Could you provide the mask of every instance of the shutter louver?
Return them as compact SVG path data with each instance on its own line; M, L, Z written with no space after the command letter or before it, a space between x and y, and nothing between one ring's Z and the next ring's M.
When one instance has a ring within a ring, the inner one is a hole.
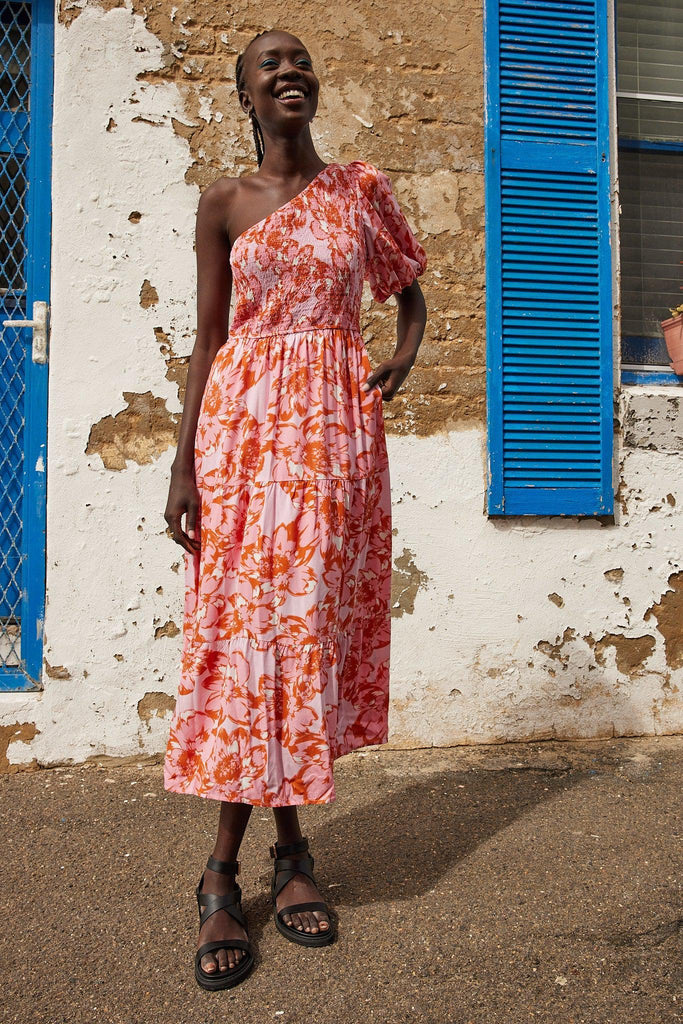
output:
M595 515L612 513L612 339L607 52L606 19L603 0L486 0L487 93L486 98L487 383L489 456L489 513Z

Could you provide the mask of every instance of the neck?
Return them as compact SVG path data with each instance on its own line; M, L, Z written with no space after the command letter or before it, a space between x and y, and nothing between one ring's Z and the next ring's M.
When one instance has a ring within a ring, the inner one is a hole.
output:
M310 128L307 126L300 134L292 138L280 136L270 136L264 131L265 146L263 162L257 173L271 179L288 180L299 178L308 179L320 172L326 165L316 152L310 133Z

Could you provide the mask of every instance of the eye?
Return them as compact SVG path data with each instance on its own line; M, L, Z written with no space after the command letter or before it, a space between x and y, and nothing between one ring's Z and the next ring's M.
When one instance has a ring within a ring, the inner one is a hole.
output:
M302 64L308 67L312 67L312 63L309 59L305 58L299 58L301 59L297 60L297 64Z
M265 67L269 65L274 65L277 63L274 58L268 58L262 62L259 66L260 67Z

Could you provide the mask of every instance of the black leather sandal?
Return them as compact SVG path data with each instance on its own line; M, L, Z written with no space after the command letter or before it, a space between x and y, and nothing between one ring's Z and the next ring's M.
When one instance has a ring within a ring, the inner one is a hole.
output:
M271 892L274 909L274 918L277 929L289 940L305 946L323 946L334 941L336 934L331 912L327 904L321 901L312 901L288 906L277 910L276 898L287 883L298 873L306 875L316 884L313 874L314 859L308 852L308 840L304 837L294 843L283 845L276 842L270 849L271 856L274 860L274 871L271 886ZM330 923L329 928L316 934L308 933L286 924L283 919L284 915L307 911L321 911L327 913ZM303 853L307 856L293 858Z
M195 955L195 977L199 985L205 989L214 991L235 986L245 978L255 964L249 941L237 938L229 940L219 940L207 942L200 946ZM234 891L228 894L213 894L200 892L205 878L203 872L196 893L201 927L211 915L222 909L232 916L246 931L247 923L241 908L241 890L236 881ZM245 951L246 955L242 957L237 965L225 971L205 972L201 966L202 956L222 948L237 948ZM210 856L207 862L207 868L218 873L235 875L239 873L239 862L225 862Z

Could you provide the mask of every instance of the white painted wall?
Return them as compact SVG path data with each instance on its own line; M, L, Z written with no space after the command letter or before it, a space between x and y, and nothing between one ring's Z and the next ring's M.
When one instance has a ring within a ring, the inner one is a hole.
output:
M155 628L170 620L181 625L182 551L167 538L163 519L172 449L141 466L131 461L123 472L105 469L99 456L85 453L92 424L125 408L122 392L152 392L178 413L177 388L165 378L166 365L153 335L156 326L172 336L177 356L190 352L194 325L194 216L198 192L184 181L189 151L169 123L181 108L174 85L137 82L136 74L162 65L161 44L129 10L84 10L69 28L57 27L53 173L53 240L48 469L47 601L44 691L0 696L0 728L28 722L38 730L31 742L9 742L9 764L75 762L94 756L149 754L164 751L169 713L139 715L138 704L148 693L175 696L182 636L154 639ZM683 728L682 670L667 663L664 638L646 612L669 589L668 578L681 569L683 484L680 389L631 388L621 395L619 417L629 425L620 457L621 498L614 525L574 519L488 519L484 513L485 436L480 428L427 437L389 437L397 558L406 549L422 579L412 611L393 619L391 741L400 746L675 732ZM607 634L654 637L654 652L635 673L624 675L617 668L612 646L598 664L591 644ZM138 299L144 278L158 290L159 304L143 310ZM106 64L91 48L106 24ZM624 569L621 584L603 575L614 568ZM143 214L137 225L127 219L133 209ZM111 116L117 128L104 131ZM547 597L559 594L561 608Z

